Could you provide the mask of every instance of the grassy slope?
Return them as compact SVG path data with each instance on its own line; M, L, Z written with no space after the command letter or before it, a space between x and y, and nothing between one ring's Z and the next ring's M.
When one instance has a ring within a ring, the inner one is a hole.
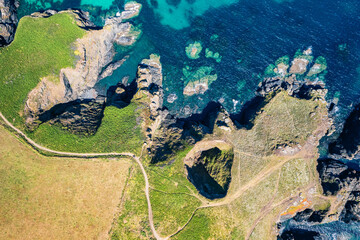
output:
M141 149L144 138L140 126L137 122L140 112L139 105L135 103L133 103L122 109L111 106L105 109L104 116L102 123L95 135L88 137L75 135L62 129L57 126L52 126L48 124L43 124L34 132L29 134L30 137L37 142L52 149L61 151L78 152L131 152L139 154Z
M311 183L317 183L314 175L316 158L292 158L291 159L241 195L230 204L220 207L200 209L186 228L174 237L174 239L245 239L252 226L256 225L250 239L271 239L275 237L271 231L281 211L285 210L286 206L279 203ZM230 196L240 187L253 179L261 171L271 167L280 161L284 161L288 157L275 155L274 150L279 144L284 143L291 145L303 144L306 139L318 126L322 116L326 113L325 104L318 101L310 101L293 98L284 93L279 93L265 106L254 122L254 127L250 130L240 129L227 136L234 145L235 157L232 172L232 180L229 191ZM155 227L164 236L174 232L185 223L191 213L201 202L195 196L197 191L186 178L182 161L190 149L190 147L179 153L173 162L169 159L168 165L148 166L147 171L152 189L151 196ZM146 204L139 205L136 200L143 196L143 189L138 190L139 186L144 186L139 183L129 193L126 205L116 230L124 235L114 235L113 239L127 239L126 231L121 229L127 229L134 239L146 236L148 227L134 224L138 219L138 213L142 214L141 222L146 221ZM258 217L264 217L255 225L254 224ZM133 178L142 181L140 177ZM268 215L263 215L264 211Z
M23 112L23 107L24 101L31 90L36 87L42 77L51 75L56 79L61 68L74 66L75 56L71 45L77 38L81 38L86 32L78 27L75 23L74 17L70 14L64 14L57 14L48 18L37 18L25 17L20 20L16 34L13 43L5 48L0 48L0 109L6 117L11 120L15 119L18 126L22 121L18 113Z
M107 236L106 232L111 224L124 187L129 168L131 163L127 160L115 161L86 160L58 158L47 158L40 155L19 141L0 125L0 239L96 239Z
M39 82L42 77L50 75L56 80L61 68L70 67L74 65L75 58L74 51L72 44L77 38L81 38L86 32L75 24L74 18L71 14L65 13L63 14L57 14L49 18L37 18L25 17L21 19L14 41L11 45L0 50L0 95L0 111L11 121L15 120L15 125L22 128L22 119L20 115L24 107L24 102L28 94ZM103 122L95 136L87 137L82 137L75 135L63 130L59 127L46 124L41 125L36 131L28 134L31 138L43 145L56 150L74 152L124 152L131 151L138 154L140 151L144 137L141 133L140 127L135 119L140 115L134 112L138 105L134 103L123 109L117 109L113 107L106 108Z
M165 166L149 166L146 170L148 174L150 185L152 189L150 193L151 200L154 217L154 223L157 230L161 235L168 235L176 231L180 226L184 225L193 212L200 204L199 200L192 195L196 190L192 184L187 180L184 172L182 160L186 155L190 149L188 148L178 153L173 164ZM148 239L152 236L148 222L146 200L144 194L144 183L142 173L136 170L132 175L129 185L125 194L125 201L122 207L122 212L119 217L118 222L113 231L112 239Z
M322 117L326 112L325 103L303 100L290 97L285 93L281 92L274 97L262 110L255 120L252 130L240 130L231 136L237 152L235 158L232 174L232 182L229 192L234 191L252 179L262 170L272 166L284 158L273 154L274 149L281 144L293 145L302 144L317 127ZM244 239L259 216L264 218L258 222L250 239L274 239L273 228L278 216L284 209L284 205L280 205L272 210L271 208L311 183L318 184L311 171L315 169L316 158L308 159L292 159L264 180L246 192L231 204L223 207L201 210L197 214L204 214L210 220L209 233L211 239ZM264 210L271 210L267 215L263 215ZM179 238L185 233L179 233Z

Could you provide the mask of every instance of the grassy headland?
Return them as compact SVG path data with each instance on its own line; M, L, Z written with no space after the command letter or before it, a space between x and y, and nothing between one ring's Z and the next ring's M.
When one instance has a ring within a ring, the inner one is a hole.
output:
M25 17L20 20L14 41L8 46L0 49L0 109L5 116L19 126L23 121L20 116L24 108L24 102L29 92L36 87L42 77L48 76L52 76L55 81L58 79L59 71L63 68L74 66L75 58L74 50L72 44L77 38L81 38L86 32L76 25L74 16L69 13L57 14L48 18L39 18Z

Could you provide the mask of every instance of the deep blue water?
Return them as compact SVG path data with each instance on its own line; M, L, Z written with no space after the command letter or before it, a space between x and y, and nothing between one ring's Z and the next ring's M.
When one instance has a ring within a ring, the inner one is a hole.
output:
M306 0L282 1L269 0L209 1L208 6L204 0L168 0L150 1L142 0L143 8L139 17L132 20L135 25L140 25L144 35L133 48L119 52L120 56L130 54L129 62L121 68L111 77L102 82L105 87L120 81L123 76L128 75L135 77L137 63L152 52L160 54L163 66L165 94L176 93L178 98L173 104L164 102L169 109L178 112L187 105L199 111L211 100L218 101L221 97L225 99L224 105L230 111L238 111L240 107L234 108L233 99L243 103L251 98L260 79L258 75L262 73L268 64L272 63L278 58L284 55L293 55L297 49L304 49L311 45L315 56L323 55L328 61L328 71L326 83L329 90L328 98L332 99L335 93L340 94L339 113L340 118L346 115L353 104L359 102L360 92L360 14L360 0L322 0L314 1ZM183 97L182 92L184 85L182 77L182 70L186 65L195 68L202 66L211 66L219 77L204 95L189 97ZM86 5L81 5L81 1L68 1L41 1L48 5L40 6L23 5L20 10L21 15L28 14L33 11L46 8L64 9L70 7L82 8L91 12L94 20L100 25L106 16L113 15L124 6L124 1L114 1L112 5L105 7ZM200 59L192 60L185 55L185 46L195 41L200 41L204 47L220 53L222 60L219 64L212 59L205 58L203 49ZM169 8L169 12L160 15L159 10L164 8L164 3ZM339 44L347 44L344 50L339 49ZM214 40L209 39L215 34L220 36ZM196 6L203 8L203 11L188 6ZM190 9L179 9L185 6ZM101 1L97 1L97 5L101 5ZM186 24L176 24L178 21ZM173 23L171 18L174 14Z
M286 222L282 223L283 227L281 233L287 230L291 230L296 232L296 230L303 230L311 232L316 232L320 234L320 236L315 238L317 240L339 240L337 239L346 240L356 240L360 239L360 224L356 222L352 223L346 223L338 221L322 224L312 224L314 225L299 223L293 220L289 220ZM312 237L307 239L313 239Z

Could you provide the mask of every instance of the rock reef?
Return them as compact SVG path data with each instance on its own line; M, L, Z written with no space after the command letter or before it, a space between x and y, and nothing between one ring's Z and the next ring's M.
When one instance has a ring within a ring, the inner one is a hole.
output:
M264 73L265 77L263 81L259 85L257 91L257 95L264 96L269 93L281 90L287 91L289 95L301 98L310 98L313 96L317 96L322 99L327 93L323 80L326 73L326 60L321 56L317 58L314 64L310 67L313 58L311 48L309 48L302 53L299 50L290 64L289 62L290 58L286 56L279 58L274 64L270 64Z

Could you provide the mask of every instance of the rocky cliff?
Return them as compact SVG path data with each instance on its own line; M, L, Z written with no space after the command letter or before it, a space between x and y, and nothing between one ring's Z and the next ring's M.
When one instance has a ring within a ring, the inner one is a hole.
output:
M226 195L231 178L231 170L234 157L233 147L224 141L220 140L215 140L211 141L204 141L197 143L191 151L187 155L184 160L185 168L187 177L198 190L200 194L210 199L219 198L223 197Z
M96 109L100 110L105 102L106 96L106 90L95 89L95 86L100 80L109 75L123 63L126 59L121 60L118 62L113 62L113 57L115 56L114 45L128 46L134 44L140 33L141 32L135 30L134 26L127 22L123 22L123 17L115 17L107 19L104 27L100 29L94 29L94 25L90 22L88 17L84 12L75 10L58 12L54 11L47 11L43 13L35 13L31 17L49 17L54 14L70 14L74 15L77 24L87 30L86 35L74 43L74 54L76 55L77 61L74 68L69 68L61 69L59 76L59 81L53 81L52 77L48 76L43 77L37 87L32 90L28 95L25 106L24 113L26 120L26 124L30 129L34 129L41 122L55 118L60 115L60 122L66 127L72 128L74 122L74 114L60 114L67 111L67 106L73 103L81 104L80 109L91 107L90 113ZM98 117L102 111L94 113L92 122L101 121ZM83 115L75 115L81 122L87 122ZM127 10L134 15L134 11L140 9L140 6L134 10L133 8ZM86 110L76 111L79 113L90 112ZM90 101L91 105L87 105Z
M13 41L18 21L17 16L17 9L19 6L19 1L17 0L0 0L0 48L9 44Z
M265 76L264 80L260 83L256 92L258 96L264 96L269 93L281 90L287 91L289 95L301 98L309 98L316 96L323 98L327 92L323 80L326 73L326 60L321 56L316 59L314 64L312 62L313 58L311 48L310 48L302 52L298 50L290 64L290 58L286 56L279 58L274 64L270 64L263 75Z

